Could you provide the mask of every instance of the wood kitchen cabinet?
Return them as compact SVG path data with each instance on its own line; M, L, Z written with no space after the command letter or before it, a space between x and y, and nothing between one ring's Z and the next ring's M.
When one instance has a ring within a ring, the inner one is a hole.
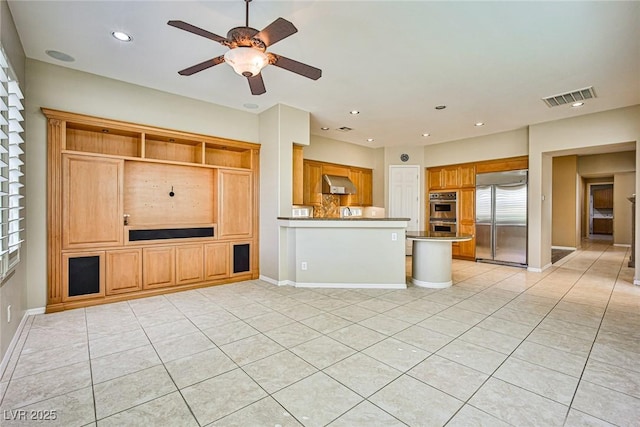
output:
M600 189L595 189L592 191L593 201L593 207L596 209L613 209L613 188L604 188Z
M349 179L353 182L356 189L356 194L341 196L341 206L372 206L372 169L357 168L353 167L349 170Z
M321 191L322 185L322 165L320 162L305 160L303 162L303 201L304 205L320 205L322 201L322 195Z
M602 234L609 235L613 234L613 218L593 218L592 233L595 234Z
M370 169L363 169L362 172L360 184L361 196L361 206L373 206L373 171Z
M292 197L292 205L300 205L304 204L304 170L303 147L299 145L293 144L293 162L292 190L293 188Z
M471 260L475 259L475 188L465 188L458 191L458 233L461 234L472 235L472 240L464 242L459 242L459 252L458 257Z
M459 168L459 180L461 188L475 188L475 180L476 174L475 165L460 165Z
M428 185L431 190L446 190L459 188L459 168L456 166L452 167L448 167L428 168Z

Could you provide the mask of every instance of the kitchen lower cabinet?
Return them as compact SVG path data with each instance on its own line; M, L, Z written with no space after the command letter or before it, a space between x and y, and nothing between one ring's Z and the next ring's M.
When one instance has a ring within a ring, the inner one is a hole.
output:
M156 247L152 248L143 248L143 289L149 289L173 286L175 285L175 247Z
M112 295L138 291L142 289L142 249L127 249L123 250L111 250L106 252L106 295Z
M593 222L592 231L593 234L600 234L609 235L613 234L613 218L593 218Z

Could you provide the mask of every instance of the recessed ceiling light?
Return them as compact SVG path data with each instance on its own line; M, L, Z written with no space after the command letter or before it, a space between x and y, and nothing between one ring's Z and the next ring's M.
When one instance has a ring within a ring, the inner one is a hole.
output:
M357 115L361 113L357 110L353 110L351 111L350 112L351 115Z
M65 53L59 51L53 50L46 50L45 53L49 56L57 60L59 60L65 62L71 62L75 61L75 58Z
M321 130L326 131L330 129L329 127L321 127Z
M431 135L428 133L423 133L422 135L423 137L427 137Z
M126 33L119 31L114 31L111 33L113 37L120 41L127 42L133 41L132 40L132 36Z
M571 105L573 108L580 107L584 105L584 102L576 102Z
M434 108L437 110L442 110L446 108L446 105L439 105Z
M248 109L255 109L259 108L259 106L258 104L250 103L246 103L242 105Z
M372 142L375 140L373 138L369 138L368 137L367 142Z
M475 125L477 127L484 126L485 123L483 122L476 122Z

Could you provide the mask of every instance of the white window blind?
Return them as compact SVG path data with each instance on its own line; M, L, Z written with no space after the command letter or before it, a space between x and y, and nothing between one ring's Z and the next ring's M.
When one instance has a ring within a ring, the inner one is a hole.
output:
M3 50L0 48L0 220L0 277L4 277L19 261L20 247L22 242L23 228L23 173L22 168L24 164L22 159L23 151L21 146L24 142L22 135L24 131L22 126L23 118L22 113L23 107L22 103L23 97L17 80L13 79L13 73Z

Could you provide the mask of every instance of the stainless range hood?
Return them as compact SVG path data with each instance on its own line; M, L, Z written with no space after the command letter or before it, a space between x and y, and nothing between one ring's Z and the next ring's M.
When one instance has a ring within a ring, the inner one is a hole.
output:
M328 175L324 174L322 178L322 193L327 194L335 194L339 195L356 194L356 190L355 186L349 178L345 176Z

